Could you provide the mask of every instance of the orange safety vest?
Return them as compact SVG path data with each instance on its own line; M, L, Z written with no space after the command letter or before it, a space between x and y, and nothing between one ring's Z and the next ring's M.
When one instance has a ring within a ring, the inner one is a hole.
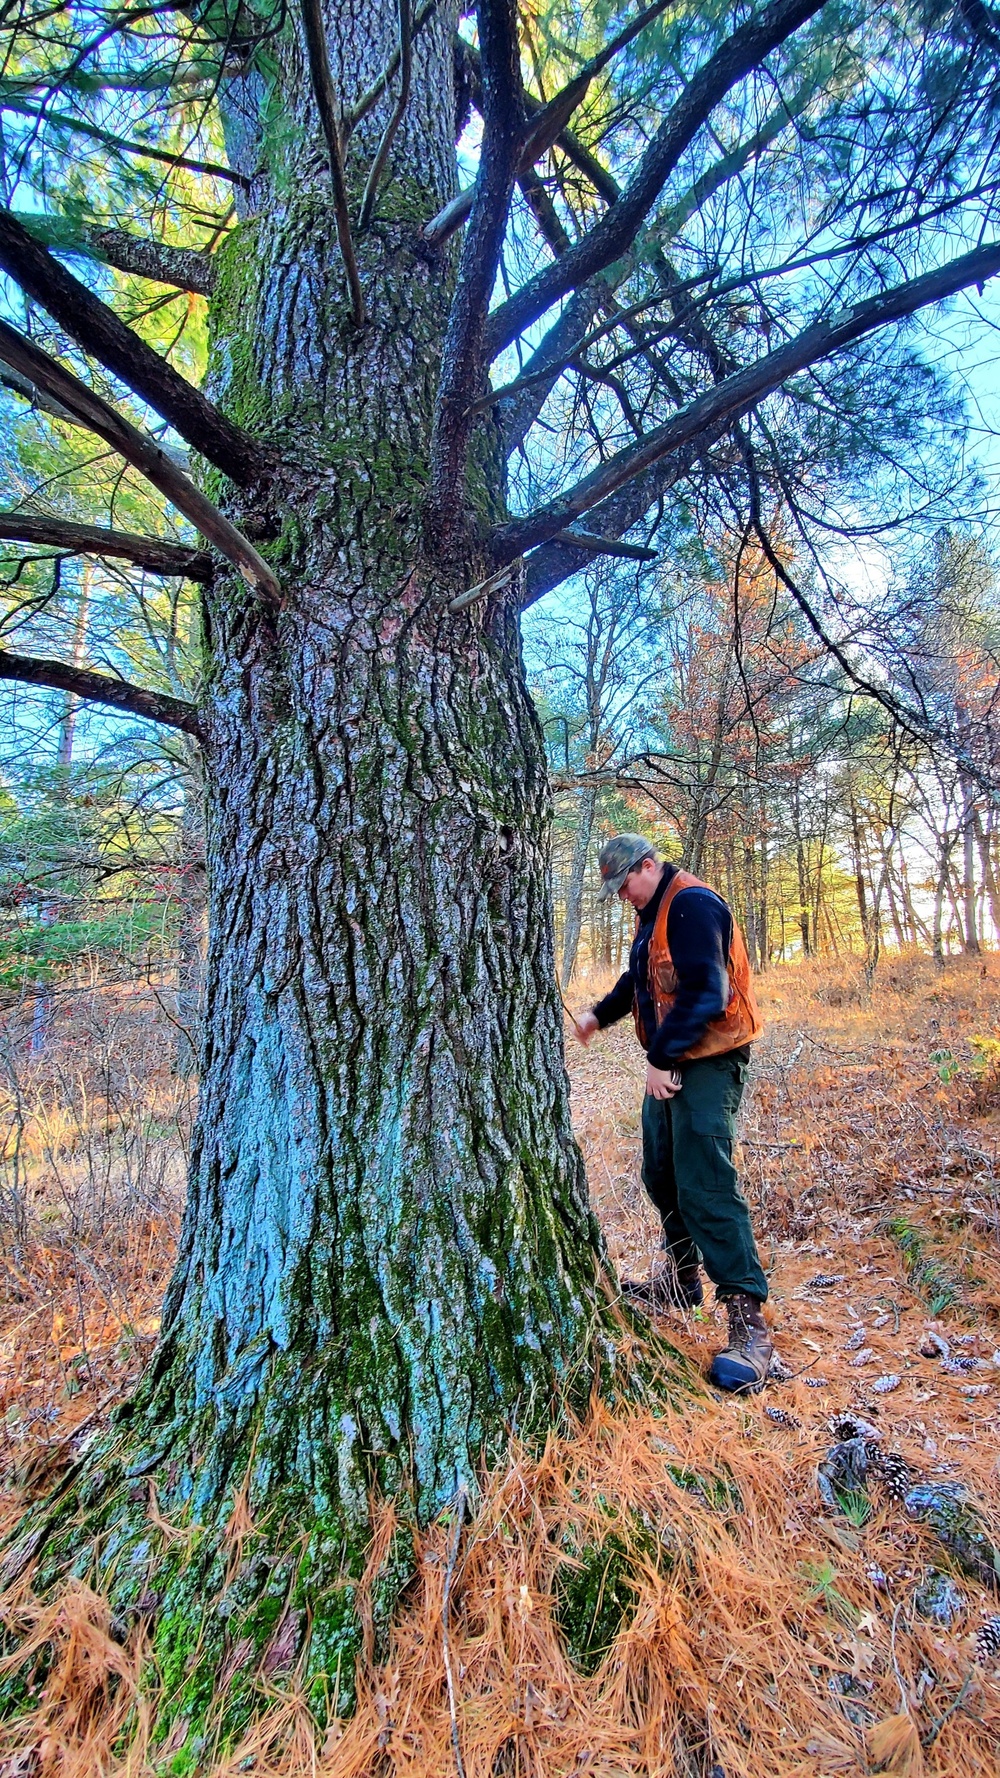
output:
M730 994L726 1012L709 1022L701 1038L677 1059L688 1060L731 1051L756 1038L764 1028L753 991L751 967L742 935L734 919L728 963ZM669 910L674 897L684 889L709 887L691 873L678 869L667 886L657 911L648 951L649 981L658 1027L676 998L677 979L670 952L667 934ZM649 1048L635 995L632 1009L637 1035L643 1048Z

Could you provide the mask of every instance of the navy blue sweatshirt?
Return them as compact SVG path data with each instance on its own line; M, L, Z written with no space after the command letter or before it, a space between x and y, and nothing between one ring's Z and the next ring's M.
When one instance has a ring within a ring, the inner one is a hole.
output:
M655 920L664 892L677 871L667 864L660 883L647 906L638 913L638 925L631 949L628 968L613 989L593 1009L602 1029L630 1013L636 995L645 1032L654 1033L648 1047L648 1060L659 1069L668 1068L701 1038L708 1023L722 1014L728 1005L730 991L728 964L733 928L732 916L725 902L709 888L689 888L679 891L671 902L667 922L667 937L678 986L673 1004L658 1028L648 974L648 950ZM746 1045L737 1054L748 1055Z

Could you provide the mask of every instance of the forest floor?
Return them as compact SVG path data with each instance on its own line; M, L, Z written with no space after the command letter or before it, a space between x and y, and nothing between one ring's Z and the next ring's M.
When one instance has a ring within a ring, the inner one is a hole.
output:
M387 1664L360 1675L358 1712L315 1741L293 1673L272 1682L273 1708L237 1747L204 1746L197 1771L361 1778L768 1778L881 1771L968 1778L995 1771L1000 1740L1000 1617L1000 1577L990 1577L991 1546L1000 1536L1000 956L949 964L889 957L868 993L856 962L779 968L761 982L766 1023L741 1124L742 1169L769 1275L775 1345L792 1377L745 1401L696 1388L724 1326L714 1309L658 1320L676 1378L669 1406L595 1407L584 1425L566 1428L541 1451L519 1448L487 1479L459 1553L447 1524L430 1531ZM164 1067L164 1036L141 996L108 1009L95 995L72 998L45 1055L29 1058L22 1035L7 1048L7 1194L0 1206L0 1532L50 1482L135 1379L151 1344L176 1232L189 1093ZM0 1731L0 1778L143 1776L171 1769L171 1747L151 1743L137 1701L154 1683L138 1629L121 1648L99 1601L82 1587L53 1606L16 1608L57 1651L34 1717ZM642 1276L655 1258L657 1226L638 1179L642 1058L624 1024L583 1050L568 1040L574 1114L598 1213L619 1270ZM868 1424L858 1470L845 1469L843 1415Z

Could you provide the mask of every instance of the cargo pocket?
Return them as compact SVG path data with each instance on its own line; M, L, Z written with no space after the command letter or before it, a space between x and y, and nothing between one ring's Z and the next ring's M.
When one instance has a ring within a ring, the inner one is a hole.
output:
M692 1130L700 1136L712 1137L731 1142L734 1138L736 1122L742 1095L741 1063L727 1059L713 1064L711 1077L698 1082L693 1091L689 1091L688 1114Z
M690 1108L689 1116L692 1129L697 1135L727 1140L733 1140L735 1112L727 1112L724 1106Z

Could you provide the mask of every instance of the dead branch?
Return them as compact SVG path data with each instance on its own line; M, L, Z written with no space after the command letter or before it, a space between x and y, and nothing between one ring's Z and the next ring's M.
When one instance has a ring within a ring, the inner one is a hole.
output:
M354 323L359 328L364 325L366 313L351 231L348 197L343 164L341 138L342 114L330 67L324 22L320 0L302 0L302 14L312 86L327 146L333 189L335 217L339 243L351 297Z
M400 49L399 46L373 85L344 113L342 125L343 138L345 142L357 125L377 103L394 77L400 65ZM425 0L425 4L417 10L413 18L410 34L411 45L437 8L438 0Z
M0 264L32 300L40 304L81 348L96 359L159 413L185 440L240 486L252 485L262 471L262 448L152 349L27 231L9 211L0 210Z
M400 43L399 62L401 73L400 91L392 113L386 125L366 183L359 222L359 226L364 230L369 224L382 175L394 138L408 103L412 68L412 36L410 14L410 0L398 0L399 39Z
M183 700L135 686L129 682L53 660L17 655L0 650L0 679L63 691L80 698L105 705L199 736L200 730L195 706Z
M46 395L68 410L82 424L101 437L157 487L238 570L249 585L279 599L281 590L272 569L224 515L193 485L161 446L137 429L104 400L5 322L0 321L0 358Z
M478 10L484 121L475 199L464 241L443 353L430 455L431 477L427 511L428 532L438 546L449 536L460 509L468 443L473 423L468 410L482 378L484 329L502 247L517 166L523 114L516 0L482 0Z
M634 40L649 22L666 10L673 0L655 0L597 54L548 102L537 101L529 110L529 117L518 165L518 174L525 173L560 139L571 115L583 101L593 80L621 50ZM424 230L424 239L430 246L439 247L464 223L471 210L475 188L469 187L462 191L427 224Z
M213 560L206 552L162 540L39 515L0 512L0 539L53 547L68 554L80 554L127 560L153 573L178 576L200 581L209 581L213 572Z

